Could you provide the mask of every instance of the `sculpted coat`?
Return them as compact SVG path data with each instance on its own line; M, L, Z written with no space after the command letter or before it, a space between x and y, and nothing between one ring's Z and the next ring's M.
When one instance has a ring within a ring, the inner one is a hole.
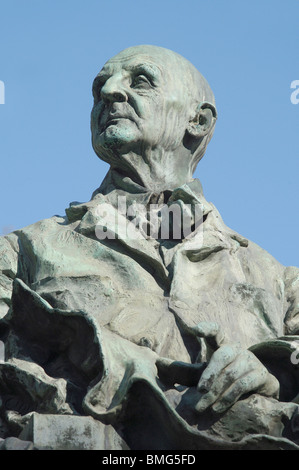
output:
M41 414L88 415L114 429L119 439L106 448L153 449L298 449L298 366L291 360L295 342L299 337L299 270L294 267L284 267L265 251L226 226L214 205L205 200L199 180L190 178L181 184L151 188L112 165L104 181L88 203L73 203L66 211L66 217L52 217L0 238L0 293L1 305L0 338L5 346L5 362L0 363L1 428L3 437L19 435L33 412ZM118 211L117 203L119 196L126 197L127 206L137 203L146 207L158 196L166 206L200 204L203 217L198 227L187 237L165 239L146 237L126 238L112 222ZM236 367L213 383L213 372L220 360L228 372L233 356L238 362L238 377L234 376ZM259 378L246 369L251 360L260 363ZM250 377L250 389L243 389L242 377ZM103 203L108 209L108 218L97 210ZM106 230L107 237L99 239L97 229Z

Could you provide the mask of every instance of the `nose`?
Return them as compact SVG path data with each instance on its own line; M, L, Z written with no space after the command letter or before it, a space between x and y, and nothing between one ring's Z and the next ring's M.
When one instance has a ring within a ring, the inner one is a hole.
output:
M124 87L124 84L122 82L122 77L119 75L115 75L106 80L106 81L101 90L101 96L102 100L106 103L113 102L123 102L128 101L128 97Z

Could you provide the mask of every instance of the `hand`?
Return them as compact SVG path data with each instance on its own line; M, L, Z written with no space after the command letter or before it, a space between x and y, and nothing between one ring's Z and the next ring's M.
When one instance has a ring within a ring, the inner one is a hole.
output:
M234 404L242 395L255 392L267 396L278 398L279 388L279 382L263 365L252 352L242 349L238 344L222 345L213 355L207 367L202 374L201 378L198 383L197 389L202 395L196 406L196 410L201 413L211 407L215 413L220 414L224 412Z

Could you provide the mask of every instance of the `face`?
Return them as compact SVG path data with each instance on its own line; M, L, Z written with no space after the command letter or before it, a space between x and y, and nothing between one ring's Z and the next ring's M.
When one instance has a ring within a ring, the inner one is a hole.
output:
M126 153L130 151L142 152L145 148L155 148L160 146L165 149L172 150L181 143L185 132L189 117L188 112L189 106L186 80L182 80L182 67L180 71L177 63L178 59L174 60L169 50L166 54L162 48L139 46L125 50L107 62L94 81L93 87L94 105L91 115L91 126L93 147L99 156L109 149L116 149L121 153Z

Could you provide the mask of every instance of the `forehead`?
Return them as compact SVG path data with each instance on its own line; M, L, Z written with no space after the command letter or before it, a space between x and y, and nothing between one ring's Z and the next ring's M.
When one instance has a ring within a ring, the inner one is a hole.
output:
M95 87L100 79L101 83L115 74L125 72L129 74L146 74L153 82L157 86L161 87L169 93L189 99L193 92L194 84L192 75L190 71L190 66L187 60L170 50L153 46L137 46L125 50L108 60L93 82Z
M123 51L112 58L108 60L100 72L100 74L109 74L124 70L131 72L142 71L142 69L157 78L166 78L172 75L175 69L178 69L178 65L172 56L172 54L169 54L160 49L143 52L139 50L130 49Z
M103 68L102 68L101 72L113 72L121 70L131 71L135 71L143 68L147 70L158 77L163 75L163 68L156 62L152 59L146 56L142 56L138 55L139 56L114 58L107 61Z

